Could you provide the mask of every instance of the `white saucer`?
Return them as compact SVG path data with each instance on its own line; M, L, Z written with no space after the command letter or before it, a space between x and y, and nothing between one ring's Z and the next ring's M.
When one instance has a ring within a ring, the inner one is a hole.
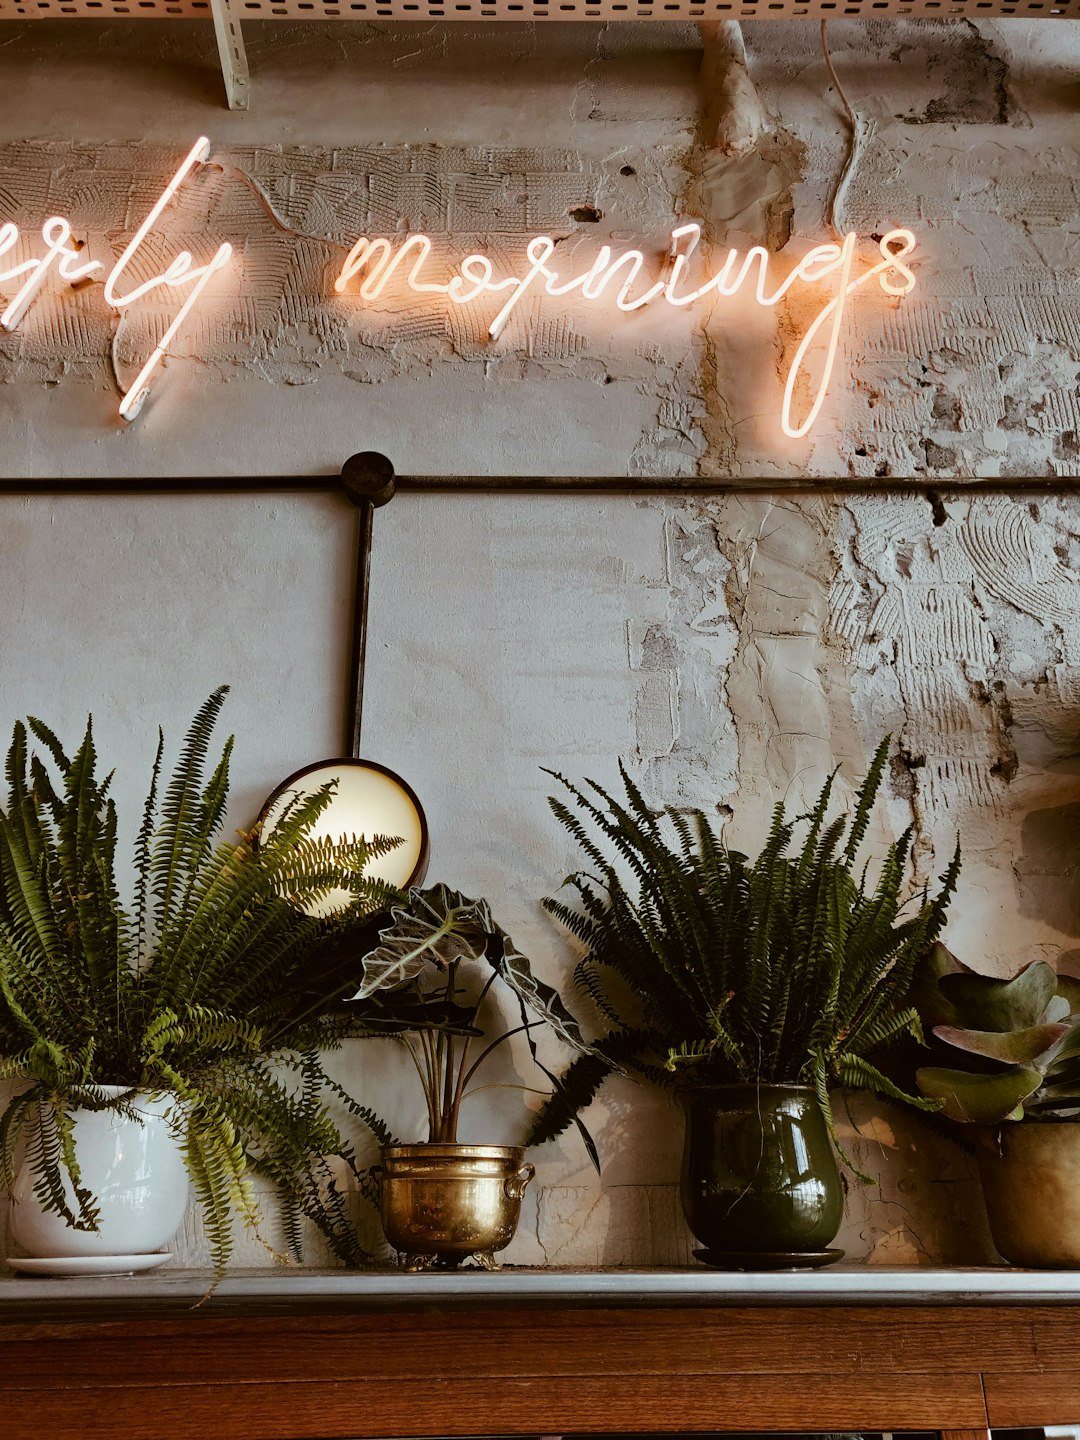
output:
M112 1276L150 1270L159 1267L171 1258L171 1252L156 1252L151 1254L30 1258L9 1256L4 1261L13 1271L29 1274L53 1276L83 1276L87 1275Z

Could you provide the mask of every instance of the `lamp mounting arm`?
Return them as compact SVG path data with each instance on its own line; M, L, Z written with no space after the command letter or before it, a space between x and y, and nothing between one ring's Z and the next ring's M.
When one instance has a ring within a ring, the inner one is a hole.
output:
M362 712L367 640L371 553L374 511L392 499L396 489L394 469L389 459L378 452L363 452L346 459L341 472L341 482L344 493L357 510L357 533L349 685L346 722L346 753L355 758L360 758Z

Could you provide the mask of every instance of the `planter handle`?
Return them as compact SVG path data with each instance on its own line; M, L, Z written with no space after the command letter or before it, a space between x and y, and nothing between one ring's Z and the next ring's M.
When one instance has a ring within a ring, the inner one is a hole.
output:
M515 1175L507 1178L504 1183L504 1190L507 1198L513 1201L519 1201L523 1196L526 1188L535 1175L535 1167L527 1161Z

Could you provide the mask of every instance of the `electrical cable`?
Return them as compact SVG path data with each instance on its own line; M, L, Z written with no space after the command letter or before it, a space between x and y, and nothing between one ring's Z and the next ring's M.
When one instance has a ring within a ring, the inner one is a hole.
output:
M836 72L827 39L827 21L822 19L820 29L822 49L827 71L833 87L844 108L849 124L849 141L846 160L826 203L826 221L836 238L842 238L836 218L858 160L863 139L863 127L861 119L852 106Z

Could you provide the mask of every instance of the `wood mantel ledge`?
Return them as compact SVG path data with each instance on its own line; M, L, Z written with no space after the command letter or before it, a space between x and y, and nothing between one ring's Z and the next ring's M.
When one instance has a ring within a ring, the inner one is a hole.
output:
M988 1440L989 1427L1074 1425L1080 1422L1080 1272L854 1266L819 1271L745 1274L704 1270L508 1269L419 1274L265 1269L231 1271L205 1303L209 1273L168 1268L140 1276L88 1279L0 1278L0 1436L9 1440L320 1440L374 1440L379 1437L706 1435L729 1432L937 1431L947 1440Z

